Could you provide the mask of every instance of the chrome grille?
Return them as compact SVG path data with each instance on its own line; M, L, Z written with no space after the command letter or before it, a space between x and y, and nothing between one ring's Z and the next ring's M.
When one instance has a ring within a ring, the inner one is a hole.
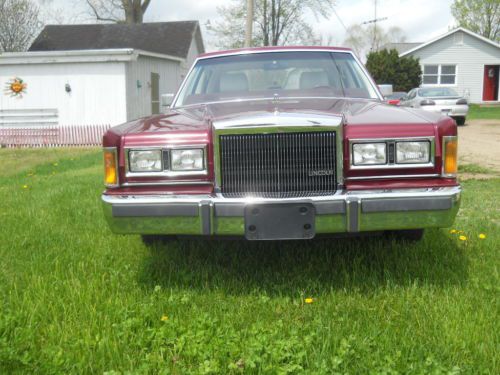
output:
M335 132L325 131L321 132L288 133L221 135L219 139L220 146L221 180L221 193L227 197L255 196L264 197L297 197L332 194L336 191Z

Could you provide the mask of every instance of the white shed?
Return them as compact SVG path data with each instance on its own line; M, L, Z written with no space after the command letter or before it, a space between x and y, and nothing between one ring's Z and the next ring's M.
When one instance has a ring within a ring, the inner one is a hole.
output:
M193 21L134 25L75 25L53 26L44 29L31 48L29 52L0 54L0 82L4 91L0 95L0 127L55 125L65 126L106 124L115 125L141 117L161 112L160 98L162 94L175 92L196 56L204 50L198 23ZM166 32L162 35L157 32L162 30ZM22 85L13 86L16 82Z
M400 51L400 56L413 56L419 58L423 73L422 80L422 86L444 86L453 87L459 94L469 98L472 103L500 102L500 45L471 31L464 28L457 28L437 38L422 44L412 45L407 51Z

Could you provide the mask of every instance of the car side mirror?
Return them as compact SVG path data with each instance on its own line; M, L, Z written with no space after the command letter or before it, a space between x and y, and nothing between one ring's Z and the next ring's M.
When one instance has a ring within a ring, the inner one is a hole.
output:
M170 107L174 99L174 95L175 96L173 93L169 93L167 94L163 94L161 97L161 103L163 107Z

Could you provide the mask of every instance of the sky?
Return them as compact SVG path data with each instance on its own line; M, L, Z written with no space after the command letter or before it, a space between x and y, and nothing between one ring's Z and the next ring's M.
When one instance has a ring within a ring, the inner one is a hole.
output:
M424 42L447 32L455 23L450 11L453 0L377 0L377 17L388 17L378 24L386 29L397 25L403 30L407 37L407 42ZM189 20L199 20L202 27L206 47L208 51L216 49L213 38L206 30L204 26L210 19L212 23L220 18L217 11L218 6L230 4L233 0L153 0L146 14L146 22ZM316 33L322 36L323 40L330 40L333 45L341 46L346 37L346 33L343 24L347 27L353 24L361 23L374 18L374 0L337 0L335 8L337 16L333 12L328 19L321 18L317 19L311 14L306 16ZM75 3L85 0L52 0L52 7L64 10L68 14L81 13Z

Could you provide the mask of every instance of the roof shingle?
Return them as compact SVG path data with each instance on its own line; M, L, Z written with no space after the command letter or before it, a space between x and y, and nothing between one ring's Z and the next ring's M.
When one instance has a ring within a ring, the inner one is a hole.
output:
M50 25L45 27L30 47L29 51L51 51L74 50L116 49L125 48L138 49L150 52L168 55L186 59L193 36L196 40L199 53L204 53L204 47L198 21L181 21L179 22L165 22L134 24L94 24L72 25Z

